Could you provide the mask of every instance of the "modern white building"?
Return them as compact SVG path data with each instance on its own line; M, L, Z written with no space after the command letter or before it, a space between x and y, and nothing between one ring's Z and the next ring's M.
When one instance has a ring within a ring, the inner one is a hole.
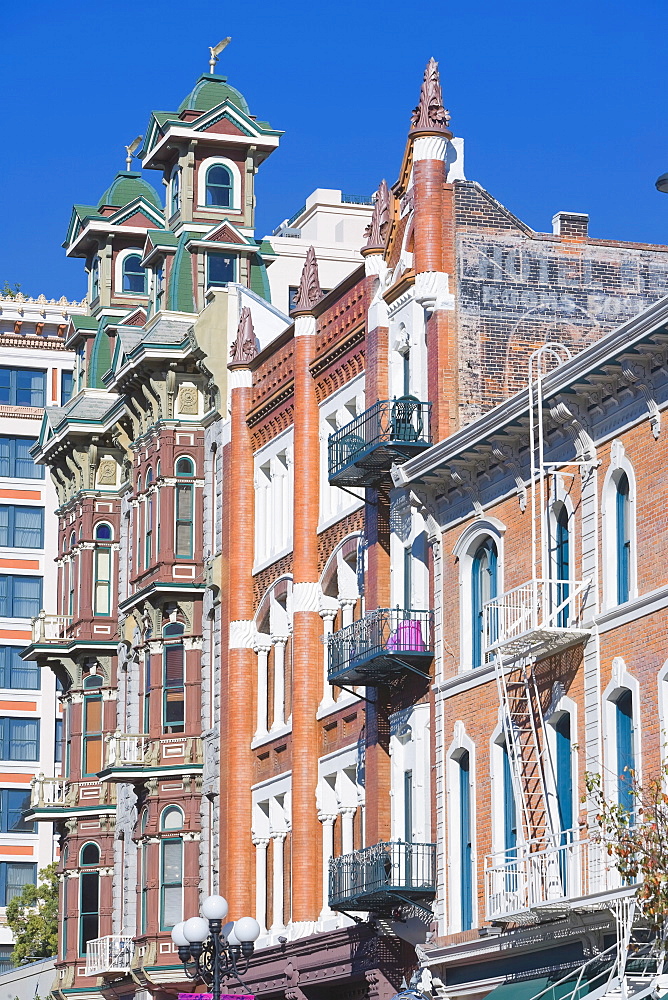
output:
M74 355L64 348L64 331L70 316L84 314L84 304L34 298L16 297L0 297L0 915L0 972L9 968L13 937L4 919L6 905L27 883L36 881L37 872L57 857L52 825L26 822L23 815L30 802L31 782L35 774L53 775L60 772L62 724L54 674L20 658L21 651L32 639L31 619L41 611L56 612L57 500L53 482L33 460L29 450L37 439L45 405L60 405L72 392Z

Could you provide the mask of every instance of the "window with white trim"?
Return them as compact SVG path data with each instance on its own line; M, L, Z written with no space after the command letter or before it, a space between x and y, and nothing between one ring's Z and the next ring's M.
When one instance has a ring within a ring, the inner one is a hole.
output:
M255 565L263 564L289 550L292 545L293 522L292 517L293 485L292 446L292 432L280 436L256 454L255 459Z
M611 448L611 462L603 484L602 499L603 554L603 577L604 607L608 609L624 604L637 596L636 501L636 487L634 471L621 442L616 439Z

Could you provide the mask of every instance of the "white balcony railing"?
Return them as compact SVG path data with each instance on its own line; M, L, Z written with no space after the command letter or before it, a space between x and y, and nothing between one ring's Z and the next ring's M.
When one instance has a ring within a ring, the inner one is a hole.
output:
M514 645L519 649L526 642L530 643L540 633L568 639L568 633L583 631L583 615L589 594L591 581L566 581L534 579L496 597L485 603L483 610L483 644L488 660L493 650Z
M150 744L149 738L142 734L127 734L115 733L107 738L107 755L106 764L107 768L116 767L132 767L145 763Z
M129 936L109 935L89 941L87 945L86 958L86 976L94 976L116 972L130 972L134 946L133 938Z
M587 839L575 839L578 831L567 831L557 836L557 841L532 842L507 851L488 856L485 860L485 885L486 915L488 920L502 920L543 908L560 908L570 902L619 888L621 884L620 876L604 843Z
M72 616L60 615L48 615L42 610L39 615L32 619L32 643L55 642L67 638L67 631L73 620Z
M47 777L42 774L38 774L31 780L31 797L30 808L34 810L52 807L58 808L68 804L68 791L66 778L60 777Z

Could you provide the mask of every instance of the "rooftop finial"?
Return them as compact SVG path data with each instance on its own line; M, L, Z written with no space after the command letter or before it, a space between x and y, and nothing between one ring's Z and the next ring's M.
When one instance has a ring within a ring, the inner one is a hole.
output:
M389 200L389 190L384 178L380 183L375 199L373 211L370 222L363 234L368 239L362 250L366 252L384 250L386 243L390 209Z
M125 146L126 152L126 169L129 173L131 169L132 163L135 153L141 142L143 137L140 134L129 146Z
M291 311L293 315L297 313L310 312L323 296L319 282L318 267L314 247L310 246L307 252L295 303Z
M230 349L230 360L228 364L229 368L246 367L258 355L256 341L250 308L245 305L241 311L240 317L235 340Z
M210 69L210 74L214 74L216 64L220 54L223 50L231 41L231 37L229 36L220 41L215 47L209 47L210 55L209 67Z
M410 134L425 132L430 133L441 133L451 138L452 133L447 129L451 115L444 107L442 101L442 93L438 68L438 63L431 57L425 70L418 106L412 112Z

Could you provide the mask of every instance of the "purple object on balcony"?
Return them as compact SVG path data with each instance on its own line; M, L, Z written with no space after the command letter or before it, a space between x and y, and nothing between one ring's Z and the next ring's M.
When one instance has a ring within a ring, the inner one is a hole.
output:
M405 620L398 623L396 630L391 634L387 642L386 647L387 651L396 652L414 652L419 653L426 652L426 646L423 639L421 625L419 621L415 620Z

